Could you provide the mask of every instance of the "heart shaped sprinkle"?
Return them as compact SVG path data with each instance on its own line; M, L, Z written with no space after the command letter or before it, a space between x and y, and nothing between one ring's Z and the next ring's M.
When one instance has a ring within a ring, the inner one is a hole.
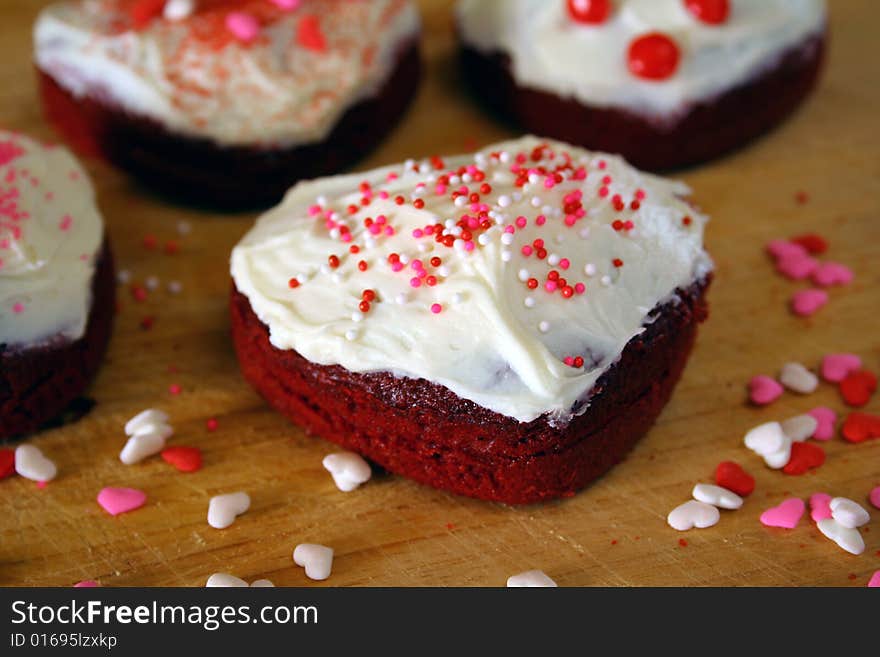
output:
M720 520L720 514L718 510L715 506L695 500L691 500L680 505L674 509L668 514L667 519L668 524L673 528L679 531L685 531L694 528L706 528L714 525Z
M794 257L806 257L809 253L807 249L801 245L792 242L787 240L780 240L779 239L768 242L765 248L769 255L776 259Z
M0 479L5 478L15 473L15 452L10 449L0 449Z
M24 444L17 447L14 454L15 469L18 474L33 481L42 482L50 481L56 477L57 473L57 467L51 460L44 456L40 449L32 445Z
M238 515L245 513L250 508L251 502L249 495L244 492L231 493L215 496L210 499L207 519L210 526L219 529L223 529L232 525Z
M344 492L350 492L369 480L372 474L370 466L360 455L353 452L340 452L327 455L323 460L323 467L330 472L338 489Z
M93 588L100 587L100 585L97 581L91 580L85 580L75 584L73 588Z
M829 354L823 357L821 368L822 377L829 382L838 383L844 379L851 373L859 370L862 365L862 360L858 355L847 353L840 353L836 354Z
M782 431L794 442L803 442L814 436L819 424L818 420L810 414L805 414L790 418L781 423Z
M809 394L815 391L818 386L818 377L800 363L794 362L790 362L783 365L780 375L780 382L788 389L801 394Z
M824 287L837 286L850 284L854 279L854 275L851 269L839 263L833 262L826 262L818 265L811 273L811 280L817 285Z
M540 570L531 570L508 577L507 584L507 588L518 587L557 587L556 582Z
M817 420L817 427L812 437L817 440L828 440L833 437L835 425L837 419L837 415L835 411L827 407L817 407L807 412L808 414Z
M856 529L845 527L832 518L826 518L817 522L817 527L823 535L836 543L840 547L851 554L858 555L864 553L865 545L861 533Z
M163 460L172 465L179 471L188 473L198 471L202 465L202 457L200 449L195 447L179 446L173 446L165 449L160 453Z
M869 496L869 500L872 505L880 510L880 485L870 491Z
M866 524L870 521L870 515L861 505L850 499L842 497L834 497L829 504L833 519L843 526L849 528L854 529L862 526Z
M248 587L248 583L244 580L226 573L213 573L208 579L205 586L209 588L220 587Z
M768 467L775 469L783 468L789 462L792 448L792 441L783 431L779 422L767 422L752 429L744 436L744 442L747 447L759 455L763 457Z
M788 498L777 506L766 510L760 515L760 522L766 526L792 529L796 527L805 511L805 505L803 500L799 498Z
M828 242L822 237L816 234L805 234L791 238L790 243L800 246L805 249L810 253L814 255L820 255L826 252L828 248Z
M861 412L852 412L847 416L842 428L842 435L848 442L857 443L880 437L880 416Z
M759 405L766 405L773 402L781 396L783 392L783 387L776 380L764 375L759 375L752 378L749 383L749 397L752 403Z
M258 579L251 583L250 586L252 588L261 588L276 587L270 580L266 579Z
M814 314L824 306L826 305L829 299L827 292L819 289L809 289L796 292L792 297L791 302L791 309L797 315L806 317Z
M166 440L161 433L147 433L136 435L128 439L120 453L119 458L122 463L128 465L133 465L140 462L145 459L158 453L165 447Z
M867 370L857 370L859 371L849 373L839 384L839 388L841 395L846 403L851 406L860 407L866 405L877 388L877 378L873 373Z
M708 484L698 483L693 488L692 495L695 500L721 508L733 510L741 508L743 504L743 499L734 492L722 487Z
M246 12L232 11L226 17L225 24L227 29L237 41L246 44L253 42L259 35L261 31L260 22L252 15Z
M812 469L820 467L825 461L826 456L824 450L816 444L799 442L792 444L790 459L787 464L783 467L783 473L790 475L801 475Z
M867 585L870 588L880 588L880 570L877 570L872 576Z
M97 500L99 505L109 513L114 516L135 510L141 507L145 504L147 497L143 491L137 489L121 487L106 487L98 493Z
M792 280L803 280L811 276L817 269L819 265L815 259L807 255L791 253L781 256L777 258L776 266L777 272Z
M325 580L330 576L331 572L334 552L332 548L317 544L301 544L297 545L293 553L293 559L296 564L304 568L306 576L314 580Z
M811 519L815 522L832 517L830 506L830 504L832 497L825 493L815 493L810 496L809 501L811 512Z
M156 427L168 424L169 420L168 414L158 409L146 409L133 417L125 424L124 429L126 435L131 436L141 433L151 432Z
M717 485L732 491L740 496L747 496L753 492L755 487L755 479L744 470L739 464L730 461L720 462L716 468L715 473L715 480Z

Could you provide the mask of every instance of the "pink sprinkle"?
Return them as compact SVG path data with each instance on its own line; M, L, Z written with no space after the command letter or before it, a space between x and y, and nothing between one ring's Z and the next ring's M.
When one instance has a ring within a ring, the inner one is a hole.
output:
M604 186L599 189L598 194L599 196L603 198L608 196L609 192L608 188Z
M13 313L18 314L22 313L25 309L25 308L24 304L20 302L16 302L12 307Z
M465 251L469 252L473 251L475 247L475 243L473 241L469 240L464 242L464 247Z
M412 236L417 239L423 237L424 233L421 229L414 229L412 232Z
M522 254L527 257L531 256L533 252L533 248L529 245L524 245L521 249Z
M392 236L396 233L395 232L394 228L391 226L386 226L384 230L385 235L388 236Z
M546 218L544 215L540 215L536 217L535 221L536 225L541 226L543 226L546 222Z
M869 500L872 505L880 510L880 485L870 491L869 496Z
M798 292L794 294L791 300L791 308L794 313L800 316L810 316L827 304L829 297L825 291L816 289L806 289Z
M777 527L789 529L796 527L805 511L805 505L802 499L796 498L788 498L779 505L766 510L760 515L760 522L766 526L771 527Z
M861 369L862 361L858 355L847 353L837 353L835 354L829 354L823 357L821 368L822 377L827 381L837 383L843 380L852 372Z
M637 189L635 193L635 198L640 201L644 199L646 195L643 189Z
M424 268L424 264L420 259L416 259L411 262L411 268L416 271L425 269Z
M764 248L773 258L778 258L798 256L808 256L807 250L801 245L784 240L771 240Z
M574 288L576 293L578 294L582 294L586 291L586 287L584 283L577 283Z
M319 214L322 208L318 205L313 205L309 207L308 212L309 216L314 216Z
M352 237L351 233L345 233L340 236L341 241L347 243L352 241Z
M559 261L559 265L561 269L565 270L569 269L570 265L570 263L569 259L565 258L564 258Z
M248 43L256 39L260 32L260 26L255 17L250 14L243 12L231 12L227 15L225 23L227 28L233 35L238 40L244 43Z
M515 233L516 228L512 225L507 225L504 230L505 233L511 233L511 234Z
M301 0L270 0L274 5L280 9L287 11L291 11L297 9L301 3Z
M172 395L179 395L182 391L182 387L178 384L171 384L169 387L169 393Z
M517 227L522 228L526 227L527 223L527 219L523 216L519 216L515 221Z
M817 440L828 440L833 437L835 424L837 419L837 415L835 411L827 407L820 406L811 410L806 413L818 421L817 427L812 437Z
M828 262L819 265L812 273L812 281L816 284L825 287L837 285L847 285L853 281L854 275L851 269L841 264L834 262Z
M218 422L215 418L211 418L206 421L206 427L208 431L213 432L218 428Z
M557 281L549 280L545 282L545 287L546 291L553 293L558 287L556 282Z
M824 493L815 493L809 497L809 503L811 511L811 517L814 522L818 522L821 520L831 518L832 514L830 504L832 498L831 495Z
M766 405L778 399L783 393L783 388L781 384L775 380L765 375L759 375L752 378L749 383L749 397L752 403L759 405Z
M574 363L574 359L572 356L568 356L563 359L564 364L568 366L572 366Z
M69 230L71 226L73 221L72 217L68 214L63 217L59 225L60 230L65 231Z
M131 488L124 488L106 487L99 492L97 498L98 504L109 513L114 516L138 509L145 504L147 496L143 491Z
M410 279L410 283L411 287L416 288L420 287L421 285L421 279L418 277L414 277Z
M880 570L877 570L872 576L867 585L867 587L872 588L880 588Z
M438 303L432 304L431 311L431 312L435 314L439 314L442 310L442 306Z
M399 262L396 262L392 263L391 268L393 272L397 272L401 271L404 267L405 266L401 263Z
M100 587L100 585L97 581L93 580L85 580L75 584L73 588L89 588Z
M567 215L564 220L565 225L569 227L573 226L576 223L577 219L574 215Z
M792 280L801 280L805 279L814 273L819 265L817 261L808 255L802 255L791 254L778 257L776 267L777 271L784 276Z

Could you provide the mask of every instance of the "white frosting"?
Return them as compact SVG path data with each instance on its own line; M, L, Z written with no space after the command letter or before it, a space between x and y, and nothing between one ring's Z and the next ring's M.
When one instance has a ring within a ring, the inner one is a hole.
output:
M464 42L485 53L500 51L510 56L514 76L521 85L575 99L590 106L623 108L641 115L667 117L683 111L693 103L710 99L748 80L775 64L784 52L825 27L825 0L730 0L731 8L728 20L719 26L702 23L687 10L683 0L621 0L614 2L611 16L602 24L592 25L575 22L569 15L565 0L458 0L458 23ZM627 51L634 38L653 31L667 33L678 45L682 54L678 68L672 77L659 81L643 80L628 71Z
M15 346L32 346L60 335L71 340L79 339L84 332L91 304L91 283L103 235L103 223L87 173L69 152L61 147L45 146L21 135L0 131L0 343Z
M674 298L674 290L704 278L713 265L701 245L705 218L681 198L690 192L685 185L638 172L619 158L530 137L491 146L477 155L448 158L443 170L434 170L429 161L301 183L290 190L281 204L263 216L231 253L231 271L234 282L269 329L271 343L280 350L293 349L316 364L338 364L354 372L385 371L438 383L488 409L527 422L548 412L552 422L563 423L585 408L584 402L595 382L619 357L629 340L641 332L653 308ZM431 237L414 238L413 231L478 213L481 207L454 202L450 196L464 184L478 194L482 183L452 180L446 189L436 189L442 173L470 165L478 166L493 189L481 199L493 225L487 231L473 230L471 252L460 236L449 249ZM555 155L538 163L528 160L524 167L557 166L570 154L575 168L584 167L586 180L567 179L548 190L543 175L535 174L523 188L515 187L515 156L548 143ZM543 287L552 267L571 285L586 283L585 293L566 298ZM580 190L585 215L569 228L565 222L564 198ZM363 226L367 217L377 221L382 214L395 234L374 236ZM412 287L417 258L438 284ZM544 239L547 258L523 255L522 246ZM358 310L365 289L378 295L366 314ZM361 206L361 181L373 186L370 205ZM395 273L388 256L395 253L409 265ZM614 230L613 220L633 221L633 230ZM581 356L586 367L570 367L562 359ZM628 208L619 213L611 203L618 193ZM645 195L638 210L629 209L639 189ZM600 196L604 176L611 176L606 197ZM537 290L526 286L530 276L541 281ZM339 268L329 267L329 255L339 256ZM519 215L528 219L524 227L515 226ZM435 255L443 260L438 267L429 262ZM349 253L351 243L360 247L359 254ZM369 265L365 272L357 267L361 259ZM407 200L402 206L394 201L399 194ZM420 210L413 205L419 198L426 204ZM300 285L292 289L288 281L294 277ZM344 243L344 225L352 241Z
M261 10L270 17L253 44L237 42L225 27L226 10L209 10L209 18L201 14L170 20L159 15L142 30L132 29L122 0L77 0L51 5L40 14L34 32L36 64L77 98L89 95L111 100L130 112L153 119L171 130L190 136L209 138L222 145L288 146L322 141L349 107L375 94L391 74L402 43L416 37L420 28L418 12L409 0L305 0L293 11L283 11L267 0ZM297 36L302 19L315 16L326 43L324 52L301 46ZM213 40L193 36L195 30L203 30L210 19ZM221 48L214 46L217 39L230 41Z

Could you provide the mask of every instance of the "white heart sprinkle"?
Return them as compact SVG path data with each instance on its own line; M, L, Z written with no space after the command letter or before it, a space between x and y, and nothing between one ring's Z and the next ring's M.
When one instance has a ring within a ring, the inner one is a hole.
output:
M247 582L237 577L224 573L214 573L207 579L206 587L248 587Z
M293 553L293 559L296 564L304 568L306 576L314 580L324 580L330 577L334 552L332 548L317 544L302 544L297 545Z
M720 512L716 507L700 501L691 500L678 506L669 513L667 519L668 524L675 529L681 531L685 531L694 527L701 528L706 528L714 525L720 520Z
M834 542L840 547L851 554L858 555L863 554L865 547L864 541L860 533L857 529L845 527L833 518L826 518L817 522L817 526L821 533Z
M851 499L840 497L835 497L830 501L829 506L831 510L833 519L846 528L854 529L862 526L866 524L870 521L870 516L866 509Z
M169 420L169 416L165 412L155 409L146 409L133 417L127 422L124 428L126 435L131 436L144 431L148 425L160 425L167 424Z
M805 414L796 416L784 421L781 425L784 433L794 442L803 442L812 437L818 427L818 420L810 415Z
M818 377L803 365L796 362L791 362L785 364L782 368L779 380L787 389L803 394L809 394L815 391L818 386Z
M254 588L265 587L273 587L275 586L270 580L266 579L258 579L251 583L250 587Z
M719 486L708 484L699 483L694 486L692 493L695 500L718 507L732 510L741 508L743 504L743 498L728 489Z
M366 460L354 452L340 452L327 455L323 460L323 467L330 472L337 487L344 492L350 492L371 478L372 471Z
M211 527L219 529L227 528L232 525L238 515L242 514L250 508L251 500L247 493L243 492L237 492L212 497L209 502L208 519L208 523Z
M163 12L163 16L166 20L174 22L183 20L189 17L193 12L194 8L194 4L193 0L167 0Z
M530 570L509 577L507 581L507 587L558 587L557 583L541 570Z
M763 457L768 467L779 469L785 466L790 459L791 447L791 439L783 431L780 422L768 422L753 428L744 437L745 446Z
M55 478L57 474L57 467L51 460L44 456L40 449L32 445L24 444L17 447L14 454L15 471L20 475L31 480L40 482L49 481Z
M160 433L147 433L143 434L138 434L128 439L125 445L119 454L119 458L122 463L128 465L132 465L160 452L165 447L166 441L164 436Z

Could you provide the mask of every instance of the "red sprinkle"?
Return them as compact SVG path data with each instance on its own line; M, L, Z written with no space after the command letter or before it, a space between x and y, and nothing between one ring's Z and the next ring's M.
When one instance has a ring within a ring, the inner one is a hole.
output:
M878 385L877 378L874 374L867 370L860 370L849 374L839 385L841 395L846 403L851 406L857 407L861 407L867 404L876 390Z
M678 541L679 546L683 547L687 547L688 545L688 543L686 539L682 538Z
M717 485L732 491L741 496L745 497L752 493L755 487L755 479L742 468L739 464L730 461L720 462L716 468L715 475L715 480Z
M680 52L676 43L667 35L657 32L652 32L636 38L631 44L628 51L628 64L630 72L635 76L650 80L661 80L671 77L677 69L680 57Z
M297 42L304 48L318 52L326 51L327 47L326 39L321 27L319 16L313 14L309 14L302 17L299 22L297 28Z
M162 459L173 466L178 470L182 472L194 472L202 468L202 457L201 452L197 447L173 446L164 449L161 453Z
M860 443L872 438L880 438L880 416L866 413L854 412L849 414L845 421L841 430L843 436L848 442L855 443Z
M622 267L624 263L621 259L617 258L616 258L612 260L612 263L614 267L618 268Z
M147 316L141 319L140 328L144 330L148 330L152 329L155 321L154 317L150 316Z
M179 252L179 244L173 240L168 240L165 245L165 250L166 254L173 255Z
M328 258L328 263L331 268L336 268L339 266L340 262L338 256L334 255L330 255Z
M784 473L790 475L801 475L812 469L819 467L825 462L826 456L824 450L820 447L812 443L804 442L793 442L791 449L791 456L789 461L783 468Z
M299 287L300 284L298 280L294 277L289 280L288 284L291 289L295 289L295 288Z
M609 0L568 0L567 4L569 13L572 19L578 22L588 24L597 24L604 23L610 14L611 4Z
M730 9L729 4L729 0L685 0L685 5L689 12L702 22L712 25L717 25L726 22L729 16Z
M803 246L810 254L817 255L824 254L828 249L829 246L827 240L816 234L806 234L794 237L789 242Z
M218 422L216 418L209 418L206 422L206 427L209 432L215 432L218 427Z

